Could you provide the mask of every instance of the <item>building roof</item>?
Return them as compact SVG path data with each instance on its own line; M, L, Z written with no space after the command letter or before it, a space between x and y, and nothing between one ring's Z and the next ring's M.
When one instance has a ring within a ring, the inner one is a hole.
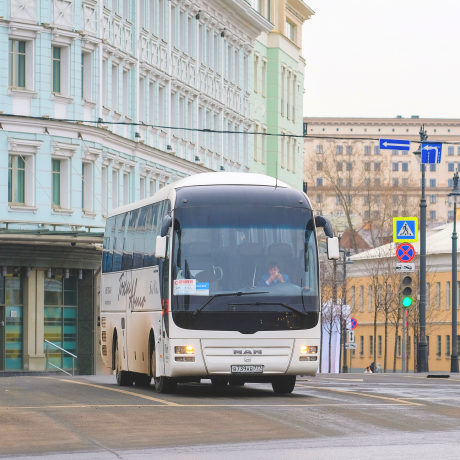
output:
M452 253L452 239L453 223L450 223L432 230L427 236L426 247L426 251L427 255ZM396 257L396 249L399 243L389 243L352 256L351 258L353 261L368 260L388 257L389 253L392 257ZM414 247L416 254L420 254L420 241L416 243L411 243Z

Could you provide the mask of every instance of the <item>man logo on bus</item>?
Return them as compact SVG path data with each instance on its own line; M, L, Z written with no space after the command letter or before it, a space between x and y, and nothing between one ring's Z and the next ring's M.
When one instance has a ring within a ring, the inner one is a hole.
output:
M262 354L262 350L260 349L252 349L254 350L248 349L234 349L234 354L239 354L243 355L250 354Z

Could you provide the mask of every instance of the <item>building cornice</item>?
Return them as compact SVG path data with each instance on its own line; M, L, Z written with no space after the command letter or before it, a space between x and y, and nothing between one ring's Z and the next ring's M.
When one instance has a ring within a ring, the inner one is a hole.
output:
M130 140L104 129L86 125L67 122L56 121L51 119L37 119L26 117L0 115L0 121L5 131L13 131L17 133L21 132L29 134L32 132L42 132L46 126L51 135L61 136L61 130L66 130L66 137L73 137L76 141L80 135L84 140L100 144L105 149L115 149L109 145L116 145L119 151L126 155L135 156L139 160L144 160L160 163L166 167L187 174L195 174L199 173L210 172L210 169L150 146ZM12 140L21 145L27 145L29 148L38 149L41 145L43 141L32 141L15 138ZM105 162L110 157L102 155Z

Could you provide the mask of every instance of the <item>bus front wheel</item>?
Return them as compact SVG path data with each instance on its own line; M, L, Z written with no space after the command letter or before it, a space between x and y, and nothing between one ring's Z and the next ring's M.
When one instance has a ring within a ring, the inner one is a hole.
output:
M174 393L176 390L177 386L177 382L174 380L170 378L163 376L159 377L155 377L154 381L155 389L158 393Z
M294 389L296 380L296 376L295 375L293 376L282 376L277 378L277 379L272 382L272 387L274 392L280 394L286 394L291 393Z
M121 386L132 386L133 384L133 378L131 373L127 371L122 371L120 368L120 358L119 353L118 340L116 340L115 364L116 376L116 380L118 385Z

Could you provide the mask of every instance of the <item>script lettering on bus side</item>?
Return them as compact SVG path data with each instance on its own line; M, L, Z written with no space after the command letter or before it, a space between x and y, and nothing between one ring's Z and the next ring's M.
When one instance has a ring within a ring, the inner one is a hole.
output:
M129 304L129 309L133 310L137 307L143 308L146 301L146 297L136 296L137 285L138 281L137 278L131 282L127 280L123 280L125 274L123 272L119 279L119 286L118 301L121 297L128 296Z

